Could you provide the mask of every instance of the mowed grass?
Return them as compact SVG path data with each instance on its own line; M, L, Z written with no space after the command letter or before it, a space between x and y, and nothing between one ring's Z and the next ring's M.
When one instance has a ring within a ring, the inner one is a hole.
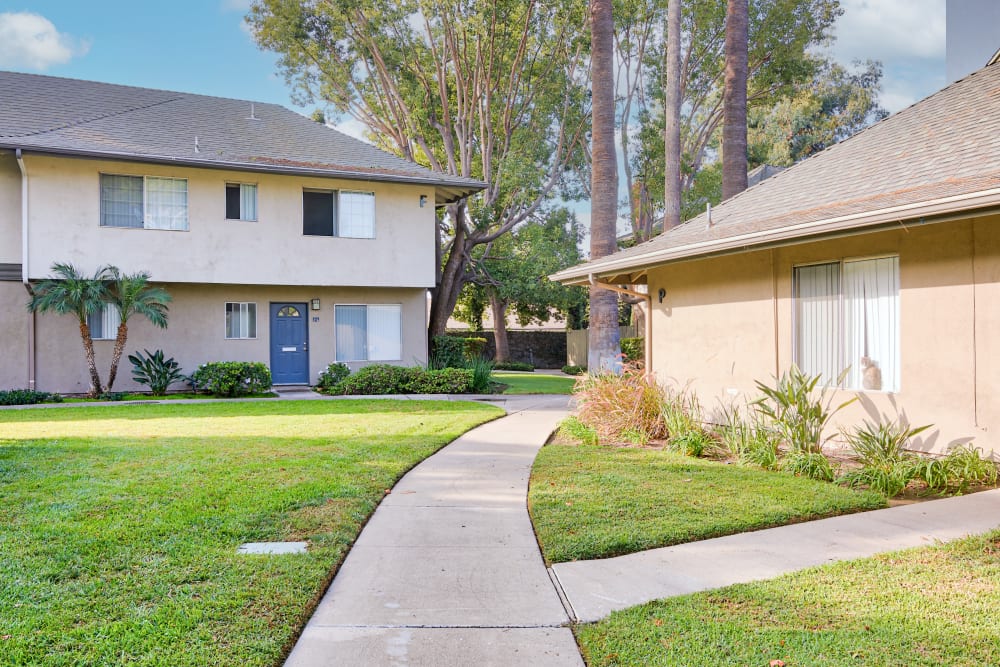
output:
M494 372L492 376L495 380L509 386L502 393L507 394L571 394L576 378L535 373L499 372Z
M886 506L886 500L878 494L858 491L787 474L693 458L656 449L618 448L583 445L550 444L541 449L532 469L528 506L545 559L550 563L615 556L653 548Z
M660 601L617 612L600 623L577 627L577 636L588 665L605 667L624 665L696 665L700 667L781 664L786 667L859 665L885 667L968 667L1000 664L1000 530L942 546L925 547L802 571L764 582L738 585L719 590Z
M271 402L80 407L0 412L0 665L278 665L362 526L383 495L406 470L466 430L503 413L492 406L458 402L328 401ZM236 555L241 542L308 539L308 555L268 556Z

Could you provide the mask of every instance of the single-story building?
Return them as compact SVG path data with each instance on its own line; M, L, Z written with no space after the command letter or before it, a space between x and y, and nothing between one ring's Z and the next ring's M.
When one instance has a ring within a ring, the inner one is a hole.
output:
M28 314L26 307L32 285L49 276L54 262L72 263L87 275L109 263L128 273L145 271L172 295L167 330L156 329L140 316L130 321L127 351L162 349L189 373L207 361L260 361L270 366L275 384L312 384L329 362L342 361L356 367L375 361L408 365L427 362L427 290L436 284L436 208L485 188L483 182L432 172L277 105L12 72L0 72L0 314L0 388L25 387L68 393L86 392L90 384L76 321L70 316ZM90 319L100 370L106 378L118 316L108 308ZM122 369L114 389L134 389L127 367Z
M844 369L848 371L838 393L862 398L839 415L839 425L855 424L864 418L904 416L913 425L934 424L921 438L918 446L939 451L970 440L980 447L1000 453L1000 64L994 63L851 137L769 178L691 220L647 242L558 273L553 278L568 284L645 285L651 302L649 365L660 381L690 382L707 408L756 396L755 381L769 382L795 364L810 375L821 374L832 384Z

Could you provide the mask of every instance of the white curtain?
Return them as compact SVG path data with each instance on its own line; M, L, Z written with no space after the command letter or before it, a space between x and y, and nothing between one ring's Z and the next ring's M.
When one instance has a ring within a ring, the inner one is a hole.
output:
M254 184L240 184L240 216L241 220L250 221L257 221L257 186Z
M91 333L91 338L95 340L108 339L114 339L117 335L117 330L120 323L120 319L118 311L113 305L108 304L88 316L88 323Z
M833 385L843 369L841 342L842 338L842 326L840 312L840 263L825 264L799 267L795 268L796 302L796 364L807 375L823 375L822 382Z
M337 305L335 309L336 361L362 361L367 360L366 348L367 310L366 306L343 306Z
M374 204L375 198L373 193L342 191L339 194L337 235L341 237L356 238L374 238Z
M845 323L845 361L850 367L847 383L848 388L893 391L899 391L899 280L898 257L845 262L843 266L844 317Z
M233 339L251 339L256 338L256 303L238 302L226 303L226 338Z
M367 316L368 359L374 361L398 361L402 359L401 342L401 307L397 305L369 305Z
M145 181L145 228L151 229L188 230L188 203L187 180L169 178L147 177Z
M101 188L101 226L139 228L143 226L143 177L102 174L100 178Z

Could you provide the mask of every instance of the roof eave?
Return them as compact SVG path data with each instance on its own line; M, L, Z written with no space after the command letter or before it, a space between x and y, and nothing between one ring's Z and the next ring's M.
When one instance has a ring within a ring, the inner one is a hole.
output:
M578 265L551 275L549 279L568 285L587 285L592 275L605 280L621 280L629 275L671 262L727 253L748 251L772 245L808 241L820 237L848 232L863 233L885 225L904 225L909 220L917 220L921 223L939 221L954 213L966 214L979 209L1000 208L1000 188L982 191L832 218L818 220L780 228L655 250L629 257L615 260L613 255L605 259Z
M350 180L385 182L426 185L435 187L435 205L439 206L454 202L487 188L487 183L470 179L438 179L431 177L373 172L361 172L342 169L324 169L249 162L218 161L101 151L85 151L32 146L20 144L10 138L0 139L0 149L12 149L20 148L27 153L158 164L174 164L192 167L290 175L314 176Z

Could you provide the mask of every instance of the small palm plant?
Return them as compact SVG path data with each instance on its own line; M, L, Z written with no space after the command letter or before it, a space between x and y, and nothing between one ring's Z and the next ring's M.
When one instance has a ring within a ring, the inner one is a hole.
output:
M84 276L73 264L57 263L52 266L54 277L45 279L34 285L28 307L31 312L45 313L50 312L66 315L75 315L78 320L80 334L91 380L90 395L96 396L104 392L96 363L93 342L87 318L100 310L109 299L108 288L112 273L112 266L100 266L91 277Z
M165 289L149 285L150 275L147 271L130 274L122 274L117 267L109 267L110 281L109 291L110 303L118 312L120 321L117 332L109 373L106 391L110 391L116 379L118 366L126 344L128 332L128 321L131 316L136 314L144 316L155 326L161 328L167 328L167 303L171 302L171 297Z

